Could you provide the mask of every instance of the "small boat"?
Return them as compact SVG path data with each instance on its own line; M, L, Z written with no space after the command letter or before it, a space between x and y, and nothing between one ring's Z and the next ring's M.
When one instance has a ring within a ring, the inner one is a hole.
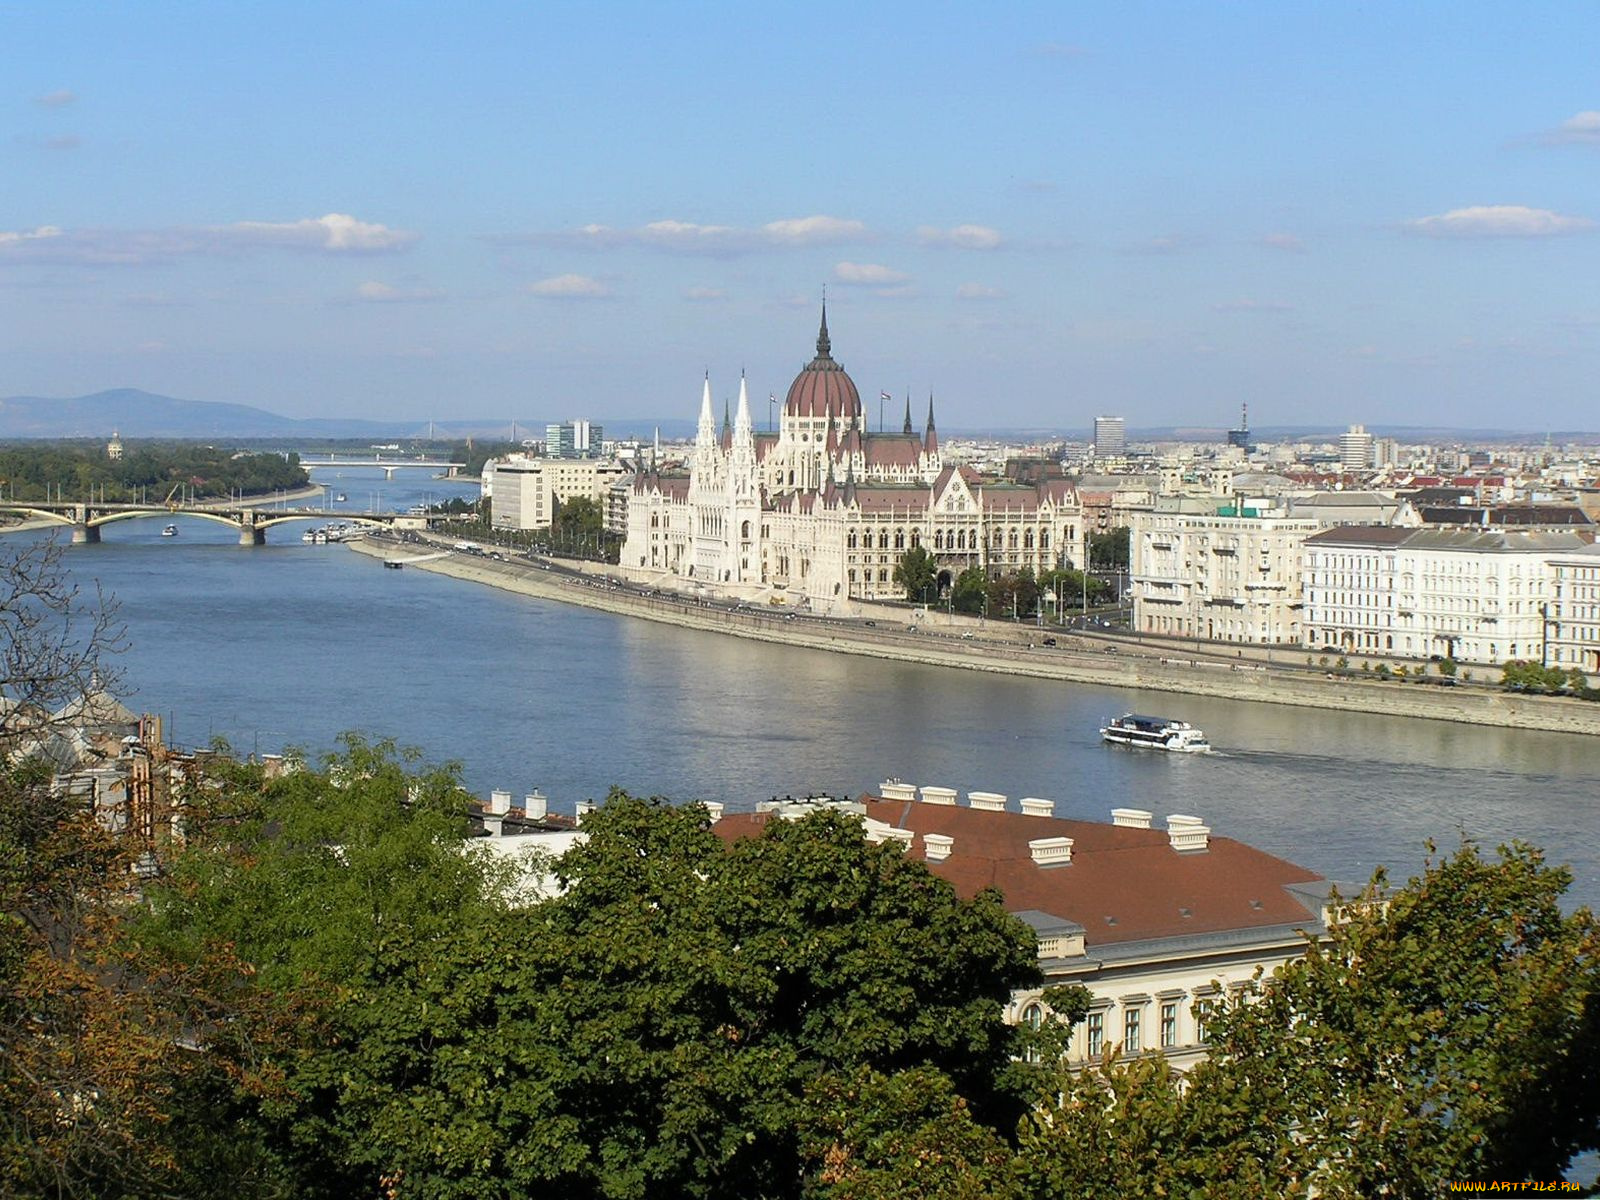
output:
M335 499L335 503L342 503L347 501L347 495L341 492L336 494Z
M1129 713L1111 720L1100 731L1104 741L1115 744L1177 752L1208 752L1211 748L1204 733L1186 722L1162 717L1147 716Z
M178 535L178 527L174 524L168 524L162 529L162 537L174 537Z
M394 570L399 570L403 568L403 563L396 560L385 560L383 563L384 568Z

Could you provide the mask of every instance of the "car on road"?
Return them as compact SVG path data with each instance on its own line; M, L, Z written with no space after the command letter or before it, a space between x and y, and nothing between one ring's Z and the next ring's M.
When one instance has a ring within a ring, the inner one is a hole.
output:
M1053 647L1057 646L1057 639L1052 636L1046 636L1042 642L1043 646L1048 647Z

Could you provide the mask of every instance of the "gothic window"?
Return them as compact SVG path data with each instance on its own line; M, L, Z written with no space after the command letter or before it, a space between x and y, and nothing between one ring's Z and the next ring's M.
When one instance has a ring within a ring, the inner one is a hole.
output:
M1016 550L1018 543L1017 533L1014 529L1009 532L1009 549Z
M879 549L888 549L889 543L887 529L880 532L878 541Z
M751 523L747 520L742 523L741 532L742 539L747 540L751 537Z
M944 546L944 539L943 530L935 531L935 550L943 550Z
M920 531L913 530L911 534L911 545L914 549L920 546Z
M878 578L880 583L885 583L888 579L888 571L885 569L880 569L878 573Z
M853 585L856 581L857 573L855 568L850 568L848 571L848 580Z
M1050 546L1050 531L1045 529L1040 531L1040 548L1048 550Z
M993 546L997 549L1003 545L1003 531L997 528L993 531L991 541Z
M895 530L894 547L897 550L903 550L905 547L905 535L904 530Z
M847 549L855 549L857 546L857 533L852 529L847 536Z
M1034 546L1034 531L1030 529L1024 532L1024 548L1032 550Z
M956 548L963 550L966 548L966 534L964 530L956 532Z

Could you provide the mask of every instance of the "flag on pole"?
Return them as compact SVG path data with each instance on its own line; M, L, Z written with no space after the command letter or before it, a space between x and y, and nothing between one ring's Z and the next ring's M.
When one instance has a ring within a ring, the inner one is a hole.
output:
M880 391L880 399L884 401L888 401L892 399L892 396L886 391Z

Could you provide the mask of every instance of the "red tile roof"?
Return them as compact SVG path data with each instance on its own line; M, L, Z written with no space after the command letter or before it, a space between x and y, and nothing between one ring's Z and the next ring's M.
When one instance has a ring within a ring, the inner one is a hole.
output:
M1180 853L1172 849L1165 828L1139 829L1094 822L863 797L868 818L917 833L910 855L923 858L925 833L941 833L954 838L948 859L927 865L968 898L990 885L999 889L1010 912L1036 910L1083 925L1088 947L1201 934L1315 924L1318 917L1285 889L1290 885L1323 883L1315 873L1232 839L1212 835L1204 852ZM1071 863L1042 867L1033 862L1029 840L1062 836L1074 838ZM763 812L725 815L714 828L725 842L756 835L771 817Z

